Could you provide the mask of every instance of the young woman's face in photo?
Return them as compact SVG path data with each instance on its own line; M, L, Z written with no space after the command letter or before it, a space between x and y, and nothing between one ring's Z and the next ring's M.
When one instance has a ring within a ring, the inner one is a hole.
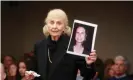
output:
M9 68L9 72L10 76L15 76L17 72L17 66L15 64L11 64Z
M84 43L82 42L85 41L86 36L85 29L82 27L78 27L76 31L76 34L75 38L76 42L80 43Z
M26 69L27 71L26 67L26 64L24 62L20 62L19 65L19 72L21 76L24 76L25 74Z
M52 19L47 22L48 30L49 34L52 36L60 36L63 32L65 28L65 24L63 19L59 18L54 18Z

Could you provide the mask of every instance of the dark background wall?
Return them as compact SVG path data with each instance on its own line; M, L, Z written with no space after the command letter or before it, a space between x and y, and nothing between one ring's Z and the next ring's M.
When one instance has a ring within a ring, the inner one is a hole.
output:
M29 52L33 49L33 45L34 45L36 41L43 39L44 36L42 32L42 28L44 25L44 19L46 16L47 12L51 9L56 8L60 8L64 10L68 14L70 26L72 26L73 20L77 19L90 22L93 23L98 24L98 28L95 46L98 56L104 60L108 58L114 58L114 56L118 55L122 55L126 56L132 65L133 66L133 38L133 2L45 2L40 2L42 1L36 2L22 2L18 1L20 2L1 2L1 54L4 55L9 54L14 55L18 60L25 52ZM133 73L133 68L132 71Z

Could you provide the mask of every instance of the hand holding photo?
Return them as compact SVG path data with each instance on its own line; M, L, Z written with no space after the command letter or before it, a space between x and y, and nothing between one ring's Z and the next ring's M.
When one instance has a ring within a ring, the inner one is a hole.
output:
M89 65L96 61L97 57L96 51L94 49L89 55L88 57L85 57L86 63Z
M67 53L71 54L76 55L87 57L88 57L90 52L94 50L95 39L96 37L97 28L97 24L95 24L91 23L78 20L74 20L72 31L71 38L70 36L69 44L67 49Z

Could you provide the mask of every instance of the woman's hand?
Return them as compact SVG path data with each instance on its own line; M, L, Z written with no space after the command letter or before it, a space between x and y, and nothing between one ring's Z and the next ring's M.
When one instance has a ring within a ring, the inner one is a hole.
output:
M91 52L89 56L85 58L87 64L89 65L95 62L97 58L97 55L95 50Z
M32 71L30 74L27 72L25 72L25 79L28 80L34 80L35 76L34 76Z

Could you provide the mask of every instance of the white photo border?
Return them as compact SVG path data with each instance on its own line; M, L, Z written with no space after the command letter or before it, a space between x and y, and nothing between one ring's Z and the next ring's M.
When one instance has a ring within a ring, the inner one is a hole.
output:
M90 56L86 54L79 54L68 50L69 49L72 38L74 27L75 23L77 23L87 25L93 27L94 27L94 31L92 40L92 44L91 47L92 45L91 50L92 52L94 49L95 42L97 30L98 25L96 24L95 24L88 22L83 21L76 19L74 19L72 30L72 34L71 34L68 46L67 50L67 53L70 54L81 56L86 57Z

